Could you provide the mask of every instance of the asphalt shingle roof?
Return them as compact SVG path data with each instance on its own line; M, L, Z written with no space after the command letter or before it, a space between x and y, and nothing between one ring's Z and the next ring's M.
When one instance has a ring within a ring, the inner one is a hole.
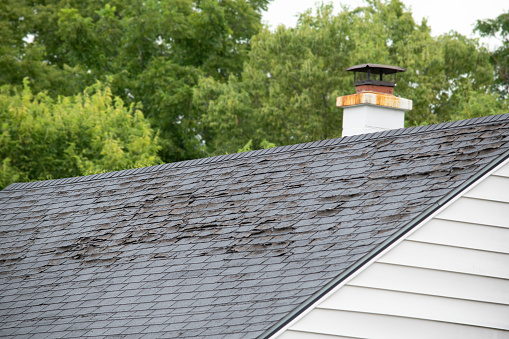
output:
M464 121L349 137L84 177L12 185L0 192L0 337L77 337L256 338L319 291L322 287L369 253L451 191L509 149L509 114Z

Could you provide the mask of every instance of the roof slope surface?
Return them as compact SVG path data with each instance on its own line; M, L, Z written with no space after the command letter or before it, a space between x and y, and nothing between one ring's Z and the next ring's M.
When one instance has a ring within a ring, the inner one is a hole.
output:
M509 149L509 114L458 122L391 131L131 170L77 178L11 185L0 193L0 337L81 337L256 338L319 291L322 287L369 253L443 197Z

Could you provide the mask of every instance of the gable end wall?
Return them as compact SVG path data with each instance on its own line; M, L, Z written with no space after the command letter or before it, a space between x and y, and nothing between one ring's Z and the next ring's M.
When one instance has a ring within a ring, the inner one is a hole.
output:
M397 338L509 338L509 232L509 159L473 185L454 200L414 229L395 245L376 258L278 333L273 338L286 339Z

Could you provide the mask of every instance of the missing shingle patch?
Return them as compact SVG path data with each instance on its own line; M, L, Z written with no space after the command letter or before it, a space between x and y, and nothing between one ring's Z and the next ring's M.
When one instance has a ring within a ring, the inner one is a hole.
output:
M15 263L20 261L24 259L24 257L16 257L18 258L13 258L1 259L0 261L0 265L7 265Z
M321 201L330 202L338 202L338 203L342 202L346 202L359 197L362 196L362 193L354 193L352 194L336 195L324 197L320 198Z
M341 208L335 209L337 208L333 208L329 209L321 210L317 212L317 216L321 217L334 215L340 212L341 210Z
M225 252L229 254L233 253L254 252L265 252L268 250L276 256L280 256L289 253L288 248L294 242L290 241L276 241L272 242L267 242L255 244L237 244L230 246L225 247Z

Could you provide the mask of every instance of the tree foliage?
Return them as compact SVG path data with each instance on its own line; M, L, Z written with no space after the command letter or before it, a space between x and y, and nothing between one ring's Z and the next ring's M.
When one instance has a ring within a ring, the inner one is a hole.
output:
M365 6L353 9L345 7L336 15L331 5L322 5L301 15L295 28L278 27L274 32L261 26L261 13L271 0L2 0L0 4L0 86L6 85L1 93L2 115L1 164L0 181L47 179L148 164L173 161L337 137L341 134L341 110L335 107L336 97L353 93L353 76L344 69L364 62L404 66L408 71L399 76L395 94L413 100L414 109L406 114L406 124L411 126L508 112L507 83L507 14L478 23L477 28L482 35L501 35L505 40L503 47L491 54L476 41L453 32L434 38L426 21L416 24L411 13L400 0L367 0ZM88 118L87 107L95 107L104 111ZM31 112L26 121L10 112ZM157 132L157 139L149 126L149 121ZM30 78L30 88L22 81ZM108 111L112 118L100 115ZM97 80L109 86L96 85ZM55 141L69 140L59 145Z
M509 98L509 10L505 13L503 13L494 19L481 20L477 21L475 29L483 37L495 37L501 40L501 45L491 53L491 60L496 72L494 87L496 91L498 91L502 97Z
M335 107L335 97L353 93L353 76L344 71L349 66L365 63L374 63L404 66L408 70L399 77L395 94L414 100L414 109L406 114L408 125L447 121L459 117L498 112L501 106L489 90L494 78L488 52L475 41L453 32L436 38L432 37L425 21L420 24L415 23L409 10L398 0L384 2L373 0L365 7L353 9L344 8L335 16L331 5L321 5L314 14L311 10L301 15L296 28L279 27L273 32L265 29L252 39L252 48L241 77L231 77L226 84L209 77L201 80L195 95L195 104L203 109L204 135L211 153L231 152L240 148L250 139L254 148L259 148L264 139L280 145L311 141L341 136L341 111ZM493 104L492 109L482 111L465 106L465 102L483 102Z
M101 0L3 0L0 5L0 84L20 85L25 77L30 77L34 92L45 90L53 97L80 93L85 87L93 84L98 80L105 81L109 76L112 91L127 103L142 102L145 115L160 132L163 147L159 154L166 162L192 158L205 154L199 131L199 116L192 106L192 91L201 76L207 76L223 82L232 74L240 75L250 44L250 39L261 27L261 11L265 9L269 0L135 0L129 1L113 0L108 2Z
M86 89L83 94L67 97L52 98L45 93L33 94L26 80L23 89L19 91L8 86L2 87L0 93L0 123L1 127L0 142L0 189L13 182L22 181L43 180L84 175L122 169L140 167L159 164L157 137L139 109L133 105L126 107L120 98L112 96L110 88L99 83Z

